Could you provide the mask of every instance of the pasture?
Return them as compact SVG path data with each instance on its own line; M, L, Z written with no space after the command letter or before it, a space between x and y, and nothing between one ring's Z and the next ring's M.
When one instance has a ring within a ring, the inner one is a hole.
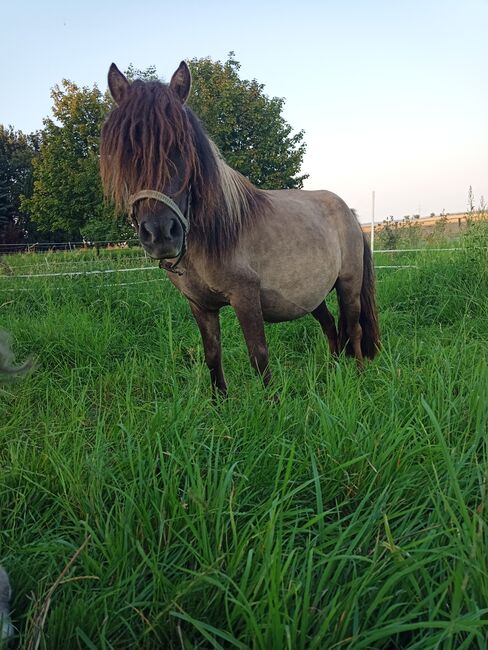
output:
M353 359L332 360L318 324L311 317L266 327L274 381L266 390L251 369L236 318L230 309L222 312L223 352L230 397L213 404L199 334L185 300L137 249L125 251L12 256L0 281L0 325L13 333L18 361L33 352L37 358L36 370L25 380L0 387L0 560L10 572L18 648L246 648L267 649L487 648L488 640L487 418L488 414L488 271L485 250L468 238L452 253L375 255L376 265L411 264L412 269L377 269L378 300L383 352L358 376ZM16 275L132 268L148 267L146 271L18 279ZM336 314L335 297L327 303Z

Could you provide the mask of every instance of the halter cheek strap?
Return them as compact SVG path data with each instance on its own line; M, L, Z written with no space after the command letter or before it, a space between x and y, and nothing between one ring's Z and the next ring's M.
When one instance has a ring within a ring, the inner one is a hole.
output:
M176 268L186 251L187 237L190 227L191 195L191 187L189 187L186 211L185 215L176 203L168 196L155 190L142 190L130 196L128 203L128 210L131 220L135 221L134 217L135 205L139 200L146 199L153 199L158 201L170 208L173 213L177 218L183 230L183 240L181 249L179 255L174 263L160 261L160 268L164 268L169 271L180 274L183 273Z

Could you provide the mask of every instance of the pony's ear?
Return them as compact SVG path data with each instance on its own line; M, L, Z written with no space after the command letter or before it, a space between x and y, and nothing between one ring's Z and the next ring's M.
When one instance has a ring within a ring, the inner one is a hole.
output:
M110 92L117 105L124 99L129 88L130 84L126 77L120 71L114 63L112 63L109 70L108 77L108 84Z
M183 104L185 103L190 93L191 85L191 74L188 66L185 61L182 61L172 77L169 86L178 96Z

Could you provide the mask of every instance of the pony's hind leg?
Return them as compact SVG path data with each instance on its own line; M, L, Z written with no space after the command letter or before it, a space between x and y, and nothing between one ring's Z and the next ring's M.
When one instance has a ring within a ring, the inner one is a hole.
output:
M339 346L341 351L345 348L347 355L355 357L359 371L363 370L363 357L361 345L362 333L362 329L360 324L361 304L360 294L361 290L361 284L351 279L338 279L336 286L340 312L339 323Z
M330 351L333 356L338 356L339 350L337 330L334 319L326 305L324 300L318 307L311 312L312 316L318 321L324 334L327 338Z

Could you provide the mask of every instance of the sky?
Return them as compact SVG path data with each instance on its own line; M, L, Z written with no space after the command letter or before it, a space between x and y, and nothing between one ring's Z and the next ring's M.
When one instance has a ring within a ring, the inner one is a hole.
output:
M256 0L166 1L62 0L28 1L18 0L2 5L2 36L0 43L0 123L28 133L42 127L42 119L51 114L51 88L65 77L81 86L106 88L106 75L112 60L123 71L132 63L139 70L154 64L161 78L168 81L182 59L206 57L223 61L231 50L241 65L241 77L262 82L268 95L285 98L284 116L295 131L304 130L307 149L301 172L310 174L304 189L329 189L358 211L361 221L371 220L373 190L375 194L375 221L408 215L466 211L470 185L477 201L488 198L488 0Z

